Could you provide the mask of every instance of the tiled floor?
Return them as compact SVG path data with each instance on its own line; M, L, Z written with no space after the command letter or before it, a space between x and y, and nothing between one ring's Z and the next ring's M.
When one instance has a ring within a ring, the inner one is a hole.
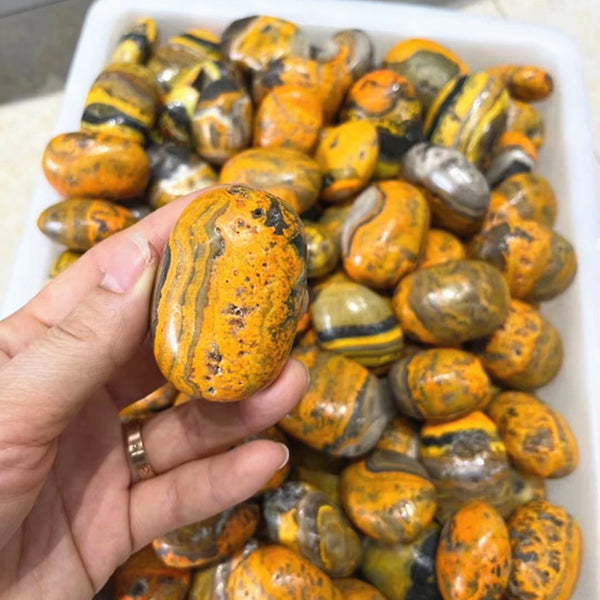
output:
M13 254L19 238L35 183L40 173L39 164L41 153L50 135L61 97L59 90L62 86L85 10L91 0L58 0L55 4L0 19L0 179L2 186L0 197L0 302L3 296L11 266ZM600 38L597 27L600 22L600 0L449 0L443 1L429 0L426 4L434 4L468 13L514 19L555 27L574 37L582 46L591 103L596 156L600 159Z

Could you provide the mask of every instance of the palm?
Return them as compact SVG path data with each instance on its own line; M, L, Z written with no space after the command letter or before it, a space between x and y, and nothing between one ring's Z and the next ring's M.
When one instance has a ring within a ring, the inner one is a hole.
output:
M117 406L109 393L104 389L99 391L81 411L59 438L56 460L33 509L10 544L2 552L19 559L19 572L28 574L39 588L39 597L89 598L108 578L116 566L125 560L132 551L129 518L129 495L130 475L123 444ZM60 576L52 569L52 565L61 565Z

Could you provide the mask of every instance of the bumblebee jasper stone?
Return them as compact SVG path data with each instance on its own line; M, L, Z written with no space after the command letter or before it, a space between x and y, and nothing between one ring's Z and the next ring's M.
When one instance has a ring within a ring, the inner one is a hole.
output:
M494 503L495 507L504 519L507 519L513 512L517 508L533 500L542 500L546 498L545 479L529 474L524 474L511 467L510 470L510 493L500 501Z
M297 150L278 148L252 148L242 152L231 158L224 164L220 174L220 183L241 183L262 189L278 196L292 207L299 214L306 212L317 200L321 186L321 175L317 163L307 155Z
M521 133L512 131L507 131L500 137L489 167L486 172L486 178L490 186L493 188L510 176L515 174L531 172L535 167L537 159L537 150L531 141Z
M272 61L261 71L254 73L252 84L252 95L257 106L269 91L283 85L293 85L300 86L314 93L321 103L324 123L330 123L335 116L344 97L346 83L341 81L337 78L336 67L333 63L325 63L309 58L297 56L288 56Z
M260 516L259 506L251 502L246 502L230 508L221 513L203 521L182 527L154 540L153 547L159 558L167 565L180 568L197 567L209 564L223 558L242 547L254 533L257 527Z
M458 260L435 265L426 269L420 269L406 276L400 283L395 292L392 300L394 311L400 322L404 332L422 342L432 344L454 344L488 335L503 323L508 311L509 301L509 290L500 272L492 266L480 261Z
M151 327L157 364L167 379L185 394L216 401L236 401L247 397L271 383L279 373L290 352L305 299L305 243L300 219L284 202L271 194L241 185L213 187L198 194L181 215L172 231L158 271L153 297Z
M402 162L402 173L407 180L421 185L427 190L434 223L459 235L470 235L479 229L486 214L490 198L490 191L486 180L479 170L458 151L425 143L413 146L404 156Z
M113 592L111 597L115 600L184 600L187 596L188 589L190 585L190 572L166 566L158 559L151 546L147 546L134 554L118 568L112 579Z
M334 584L338 590L342 593L344 600L385 600L385 597L374 587L365 582L355 578L341 578L334 580Z
M143 398L134 402L122 409L119 413L119 417L123 423L141 419L147 418L172 406L177 395L177 391L170 383L166 383Z
M441 89L449 80L461 75L465 75L469 70L467 65L454 53L438 43L425 39L413 38L398 43L387 53L384 59L384 65L388 68L405 77L413 83L424 107L428 107L433 101Z
M481 412L476 411L456 420L443 423L426 423L421 431L420 459L434 482L438 495L438 520L445 521L465 502L471 500L481 500L496 506L496 503L504 501L511 493L510 473L505 446L494 423Z
M338 354L320 351L313 347L297 348L293 355L309 369L310 381L308 389L298 404L279 424L284 431L309 446L336 456L354 457L366 453L374 446L393 415L390 393L386 386L361 365Z
M322 47L317 49L315 56L318 62L324 66L320 69L322 82L328 84L329 90L323 103L324 113L327 122L331 121L335 115L351 85L371 69L373 64L374 49L373 44L367 33L359 29L345 29L337 32L330 37Z
M553 89L553 81L551 75L546 71L537 66L527 65L501 65L488 69L489 74L500 79L507 88L511 96L519 100L530 101L535 101L543 99L550 95Z
M148 153L151 161L152 179L147 195L151 206L156 209L180 197L206 188L217 182L218 176L211 166L200 159L186 147L177 145L172 142L149 149Z
M409 457L414 459L418 459L419 453L419 434L415 426L405 417L399 416L394 419L383 432L375 447L376 449L389 450Z
M81 253L76 251L70 250L65 250L54 259L51 265L49 272L49 278L54 278L55 277L65 270L78 259L81 255Z
M541 387L553 379L560 369L563 357L562 341L559 333L549 321L530 305L512 299L506 319L500 327L487 338L474 342L469 349L479 357L488 373L505 386L521 390L529 390Z
M512 553L512 563L506 598L510 600L568 600L571 596L578 579L582 557L583 547L581 531L576 520L561 507L544 500L536 500L517 509L508 521L508 529Z
M409 417L417 419L450 420L484 407L492 397L492 388L488 377L480 361L470 353L454 349L437 348L420 352L404 358L393 364L388 376L397 405L401 413Z
M460 260L466 258L466 251L461 241L451 233L441 229L437 229L431 228L425 234L424 244L421 257L418 263L418 268L425 268L454 260Z
M81 199L71 198L60 202L47 208L39 215L37 224L40 231L54 241L67 246L70 250L83 251L87 250L111 235L134 224L136 220L128 209L108 201L99 199Z
M219 165L223 164L228 159L248 146L252 136L252 121L253 109L251 99L243 84L237 81L237 77L231 74L211 82L202 90L194 111L192 121L192 140L194 149L202 158Z
M540 112L533 106L526 102L520 102L516 100L511 100L509 107L507 125L507 130L513 132L519 133L525 136L529 139L536 149L539 149L543 144L545 140L545 127L543 118Z
M484 72L468 75L464 75L451 80L443 87L429 108L424 123L425 136L431 143L457 149L470 161L478 165L484 163L506 125L509 97L501 80L493 77Z
M235 567L230 576L225 589L225 597L229 600L277 600L285 598L287 600L342 600L342 596L327 576L309 561L295 552L279 545L269 545L257 549Z
M273 542L282 544L302 555L330 576L341 577L350 575L360 563L361 553L361 545L360 538L351 526L340 507L333 503L328 495L307 483L288 480L282 487L266 496L263 505L263 512L270 538Z
M576 468L578 461L578 449L576 439L563 416L530 394L519 392L504 392L495 397L487 408L487 413L497 425L508 454L517 468L524 472L545 478L566 476Z
M352 208L353 202L349 201L348 203L328 206L322 213L319 219L319 223L327 228L331 235L341 243L341 236L346 218Z
M82 131L107 133L142 144L149 138L150 131L155 121L158 102L158 90L152 74L146 67L133 63L109 64L95 80L90 89L86 98L80 125Z
M159 48L148 63L148 67L153 73L161 90L165 95L176 84L179 78L203 61L216 61L222 59L222 54L219 47L219 38L212 32L200 29L192 29L175 36L170 39L167 44Z
M180 75L170 91L164 96L162 108L157 125L160 134L183 145L193 145L192 133L192 123L195 110L202 95L207 94L209 99L215 102L225 87L233 89L240 87L241 75L229 64L219 60L204 60L196 64ZM243 133L245 137L249 135L248 127L245 127Z
M228 600L224 595L226 587L232 572L242 560L246 558L259 547L257 540L251 539L242 549L237 551L232 555L218 564L200 569L193 574L191 586L186 600Z
M115 200L135 197L143 193L150 176L150 171L148 159L143 149L139 144L111 135L97 133L75 132L58 135L49 142L44 152L42 163L45 176L52 187L61 195L69 197L97 197Z
M363 557L361 569L365 577L384 594L388 600L441 600L436 582L435 565L435 558L440 532L440 526L435 523L430 523L412 543L389 545L366 537L363 547Z
M438 585L444 600L501 600L507 585L510 567L511 553L507 528L500 514L490 505L480 501L471 501L460 508L450 520L446 522L442 530L436 556L436 569Z
M341 503L339 495L339 474L344 465L344 460L318 451L296 441L291 448L291 461L293 465L292 478L305 483L309 484L327 494L331 501L340 507Z
M307 246L307 274L308 278L321 277L331 272L338 266L340 259L341 251L339 239L334 236L327 227L317 222L308 221L304 221L304 229Z
M536 173L519 173L506 179L497 187L493 190L488 211L485 221L485 227L495 221L505 221L516 217L537 222L548 227L553 227L557 212L557 201L551 185L544 177Z
M491 225L472 239L468 247L469 254L474 258L487 261L503 273L509 286L512 297L534 302L550 299L564 291L572 282L576 274L577 260L573 247L565 238L543 225L532 220L515 219Z
M376 178L390 178L398 175L400 159L409 148L422 140L421 103L417 98L414 86L407 79L388 69L379 69L368 73L359 79L351 88L346 99L342 114L343 120L353 120L368 119L376 125L379 141L379 155L375 173Z
M435 489L422 466L415 459L387 450L375 450L366 458L354 463L343 469L341 480L341 497L346 512L354 524L365 534L373 538L389 544L411 542L431 523L436 509L436 498Z
M291 148L309 153L317 142L319 131L323 122L321 101L313 91L301 86L287 84L275 88L264 97L257 111L254 123L254 146Z
M395 286L404 275L415 268L423 246L430 219L429 209L426 199L418 189L407 183L400 181L383 181L371 185L356 198L344 224L341 241L344 269L355 281L377 289L388 289Z
M340 79L344 80L349 77L350 83L357 80L373 68L374 46L369 36L365 31L358 29L344 29L333 34L317 52L315 57L320 61L333 65Z
M111 63L126 63L145 64L154 50L158 34L156 23L152 18L147 17L137 20L132 27L121 36L111 59Z
M381 367L390 364L401 355L403 342L402 332L392 311L389 301L366 287L350 281L340 281L326 284L315 291L311 306L312 321L317 333L318 343L323 349L338 352L368 367Z
M316 150L315 157L323 175L323 188L321 192L321 198L328 202L338 202L346 200L364 188L374 173L379 150L378 138L375 126L369 121L361 120L348 122L325 130Z
M272 16L251 16L231 22L223 33L221 45L224 54L233 62L245 69L252 71L259 71L268 65L273 60L289 55L307 56L309 48L307 40L298 26L293 23Z

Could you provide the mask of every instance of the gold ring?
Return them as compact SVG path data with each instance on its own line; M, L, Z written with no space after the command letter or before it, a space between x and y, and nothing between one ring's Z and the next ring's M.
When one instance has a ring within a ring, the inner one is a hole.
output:
M125 424L124 429L125 442L127 458L134 477L134 483L138 481L150 479L156 475L147 459L142 438L142 421L136 420Z

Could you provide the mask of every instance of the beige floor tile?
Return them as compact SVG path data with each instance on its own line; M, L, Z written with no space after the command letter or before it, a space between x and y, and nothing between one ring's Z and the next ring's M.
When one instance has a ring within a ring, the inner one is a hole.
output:
M3 297L12 266L14 254L19 241L34 189L40 175L40 162L43 150L50 137L56 118L62 94L57 93L16 103L0 105L0 178L2 182L2 193L0 197L1 230L0 241L0 301Z

